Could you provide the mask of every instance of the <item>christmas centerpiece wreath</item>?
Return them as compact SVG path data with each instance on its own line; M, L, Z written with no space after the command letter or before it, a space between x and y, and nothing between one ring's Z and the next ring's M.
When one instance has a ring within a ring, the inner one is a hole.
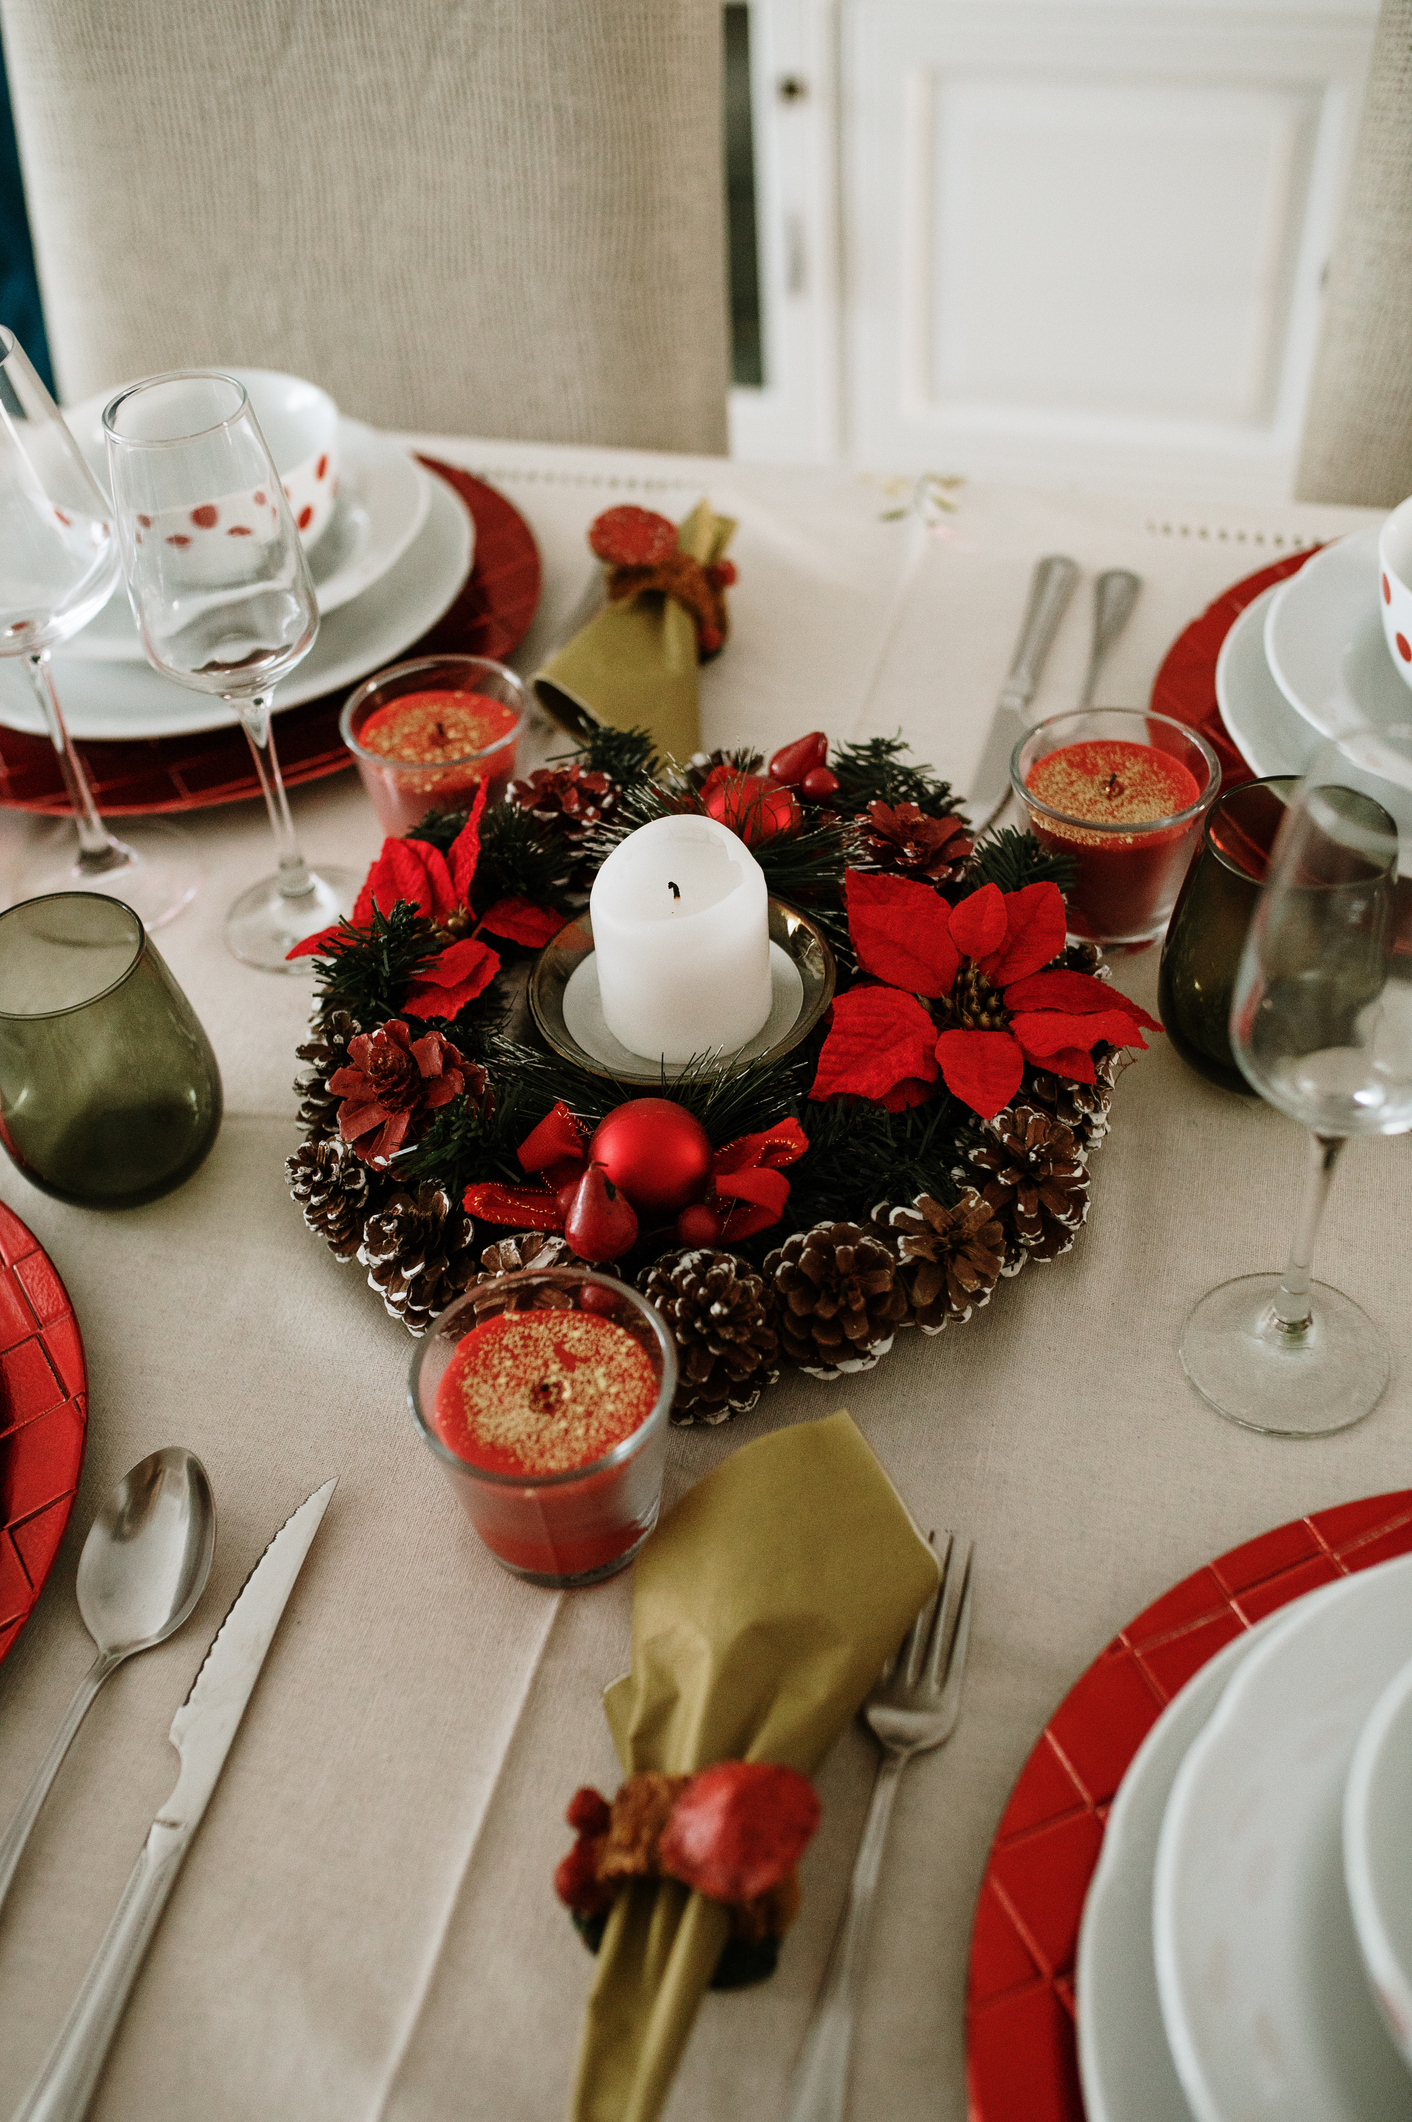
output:
M815 732L774 753L721 752L665 767L645 733L601 728L571 758L512 785L504 804L427 817L409 837L385 841L351 919L298 946L317 960L318 1001L297 1090L304 1142L286 1166L293 1196L340 1261L358 1260L390 1312L419 1334L454 1297L512 1270L581 1258L633 1279L673 1328L681 1361L674 1420L720 1422L749 1410L786 1362L824 1379L875 1365L907 1325L933 1335L988 1302L1000 1279L1067 1252L1088 1212L1088 1157L1105 1135L1114 1081L1154 1021L1110 985L1095 946L1067 941L1064 859L1010 828L973 840L958 799L895 738L838 747ZM548 1049L531 1030L523 1001L531 961L581 910L596 870L625 834L657 818L695 809L736 830L762 865L771 896L806 913L833 949L838 983L830 1011L801 1046L730 1070L696 1064L645 1097Z

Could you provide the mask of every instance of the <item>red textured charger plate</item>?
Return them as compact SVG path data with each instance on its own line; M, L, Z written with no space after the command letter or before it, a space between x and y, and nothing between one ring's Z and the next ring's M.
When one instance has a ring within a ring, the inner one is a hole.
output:
M1365 1498L1280 1526L1218 1558L1177 1585L1133 1620L1087 1669L1050 1720L1013 1789L992 1846L975 1914L967 1990L967 2070L971 2122L1084 2122L1076 2051L1074 1973L1080 1919L1111 1802L1130 1762L1164 1707L1217 1650L1280 1606L1324 1584L1412 1550L1412 1489Z
M1318 547L1291 555L1233 584L1184 629L1171 646L1154 680L1149 707L1199 730L1211 744L1222 764L1222 787L1230 788L1255 778L1223 723L1216 694L1216 667L1225 638L1238 617L1264 590L1298 571Z
M86 1367L78 1327L64 1285L41 1247L18 1217L0 1203L0 1658L4 1657L29 1616L55 1556L70 1515L83 1458L87 1415Z
M541 583L540 559L530 528L501 493L469 474L428 457L420 460L450 484L468 505L476 525L475 560L465 587L435 626L397 660L428 653L470 653L502 661L524 640L538 603ZM258 796L260 792L246 740L240 728L225 728L174 738L81 742L79 747L100 811L108 815L188 811ZM284 780L292 786L329 775L352 764L337 727L348 687L277 714L276 733ZM48 738L0 728L0 805L43 813L68 814L69 804Z

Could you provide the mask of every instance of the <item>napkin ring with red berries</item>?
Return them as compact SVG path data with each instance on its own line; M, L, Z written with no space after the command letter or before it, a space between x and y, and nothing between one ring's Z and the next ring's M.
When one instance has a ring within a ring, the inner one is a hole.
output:
M820 1803L809 1780L793 1769L761 1762L723 1761L688 1776L641 1770L624 1783L611 1803L590 1786L577 1791L564 1816L579 1838L556 1869L555 1888L590 1950L596 1953L617 1895L627 1881L672 1878L731 1909L732 1931L711 1979L714 1989L739 1988L764 1979L774 1972L780 1943L799 1909L798 1863L820 1820Z

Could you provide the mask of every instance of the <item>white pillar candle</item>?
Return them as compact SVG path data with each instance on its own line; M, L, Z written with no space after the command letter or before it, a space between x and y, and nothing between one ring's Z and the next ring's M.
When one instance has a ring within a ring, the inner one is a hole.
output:
M708 1051L734 1051L763 1029L771 1009L767 889L763 871L741 839L719 822L696 814L656 820L626 836L603 863L592 887L590 906L599 990L604 1018L615 1039L634 1054L678 1064Z

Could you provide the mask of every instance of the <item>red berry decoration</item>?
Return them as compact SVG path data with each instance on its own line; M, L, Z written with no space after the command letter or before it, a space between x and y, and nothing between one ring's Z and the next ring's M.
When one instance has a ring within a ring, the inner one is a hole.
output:
M769 761L767 774L776 782L787 787L801 787L812 770L826 766L828 743L827 734L818 730L777 749Z
M711 1247L718 1244L723 1234L724 1226L722 1218L704 1202L685 1207L677 1217L675 1229L680 1245L695 1247Z
M707 1192L713 1159L711 1143L699 1121L680 1104L666 1098L642 1098L618 1107L601 1122L590 1143L589 1155L634 1206L646 1216L668 1221ZM617 1255L584 1256L606 1258Z
M572 1251L587 1262L612 1262L632 1247L638 1237L638 1219L631 1205L596 1162L591 1162L579 1183L565 1219L565 1236Z
M616 1291L595 1283L588 1283L581 1286L579 1305L582 1310L610 1318L615 1318L619 1315L621 1301Z
M837 792L839 785L838 777L827 767L820 766L811 769L804 777L801 786L804 795L814 801L825 801Z
M589 530L590 547L600 560L615 566L658 566L678 549L678 529L667 517L632 505L621 505L605 511L596 518Z
M711 1898L728 1902L746 1901L763 1894L793 1870L819 1823L822 1808L810 1782L795 1770L769 1763L721 1762L694 1775L677 1798L659 1841L660 1870Z
M792 790L762 776L738 774L718 767L702 784L701 799L705 812L738 834L747 846L755 846L798 830L803 818Z

